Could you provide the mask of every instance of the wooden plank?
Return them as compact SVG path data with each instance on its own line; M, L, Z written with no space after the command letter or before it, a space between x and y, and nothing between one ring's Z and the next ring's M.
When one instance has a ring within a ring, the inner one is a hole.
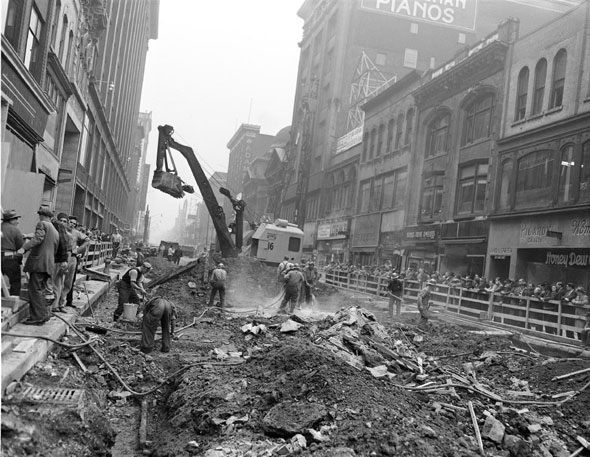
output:
M146 289L150 289L156 286L164 283L176 278L184 273L197 266L197 260L191 262L184 266L160 276L149 282L145 287Z

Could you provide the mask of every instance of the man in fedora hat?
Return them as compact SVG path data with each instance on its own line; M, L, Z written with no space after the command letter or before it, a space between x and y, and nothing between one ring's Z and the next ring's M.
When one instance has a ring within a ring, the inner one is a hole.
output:
M2 211L1 235L1 257L2 274L8 277L10 284L10 294L16 296L20 296L21 284L21 273L22 253L17 252L22 248L24 242L22 233L18 227L20 217L14 209Z
M55 265L55 255L57 251L59 242L59 234L51 222L54 213L47 207L42 207L38 210L39 220L36 226L34 236L23 245L23 249L30 252L24 267L24 271L29 273L29 288L30 314L30 318L22 323L29 325L41 325L49 320L44 293L46 289L47 283L54 271Z

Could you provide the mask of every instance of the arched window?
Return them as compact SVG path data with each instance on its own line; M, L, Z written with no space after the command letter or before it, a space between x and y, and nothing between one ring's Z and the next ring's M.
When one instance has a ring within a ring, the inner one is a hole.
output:
M377 134L377 130L378 129L374 128L371 131L371 135L369 153L368 160L372 160L373 159L376 146Z
M556 55L553 62L553 72L550 101L550 108L560 107L563 103L563 98L567 61L567 54L565 49L560 49Z
M400 114L397 119L396 136L394 149L398 150L397 149L401 148L402 144L401 143L403 131L403 124L404 118L403 114Z
M465 116L462 140L462 145L471 143L481 138L485 138L489 137L492 114L493 102L493 95L489 94L476 100L469 105L465 111Z
M547 61L543 58L538 61L538 62L535 68L534 90L533 95L533 102L532 113L533 115L541 113L543 106L544 93L547 68Z
M525 118L526 114L526 110L528 91L529 70L526 66L521 69L518 77L517 86L517 90L515 112L515 121L520 120Z
M573 145L566 145L561 152L561 157L559 177L558 198L558 202L565 203L571 199L573 187L573 172L575 164L573 156Z
M378 132L378 136L376 153L376 157L378 157L381 155L383 146L383 142L385 131L385 127L383 123L379 127Z
M64 68L66 73L69 73L71 61L72 61L73 46L74 36L72 31L69 32L68 41L66 59Z
M362 160L363 162L367 160L368 155L369 141L369 132L365 132L363 136L363 142L362 140L363 145Z
M395 126L395 122L394 118L391 118L388 123L387 132L387 140L386 153L388 153L392 151L392 145L394 133Z
M585 142L582 146L582 150L580 170L579 193L579 201L584 202L590 202L590 140Z
M56 49L58 43L56 42L57 38L58 24L54 24L52 28L51 35L51 39L50 43L54 50ZM55 8L56 16L57 17L58 17L61 11L61 1L57 0Z
M511 185L512 181L513 165L513 161L510 159L503 161L501 165L500 172L500 186L498 198L498 209L510 209L510 200L512 193Z
M439 117L429 124L427 134L427 139L426 156L433 156L447 151L448 136L449 128L450 114L446 114Z
M551 190L554 177L554 152L550 150L540 150L528 154L520 159L518 163L516 189L516 209L543 206L551 201Z
M413 131L414 114L415 112L413 108L411 108L407 111L406 120L405 142L406 145L409 145L411 143L411 139Z

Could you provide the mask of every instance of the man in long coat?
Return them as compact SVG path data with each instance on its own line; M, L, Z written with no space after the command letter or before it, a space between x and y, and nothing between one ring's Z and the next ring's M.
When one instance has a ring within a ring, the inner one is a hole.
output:
M58 248L59 240L59 236L58 232L50 221L53 216L53 212L49 208L43 207L38 210L39 220L36 226L34 237L24 244L23 249L30 252L24 267L24 271L29 273L29 282L28 289L30 304L30 318L22 322L27 325L41 325L49 320L46 301L44 295L46 288L47 282L53 273L55 267L54 258Z

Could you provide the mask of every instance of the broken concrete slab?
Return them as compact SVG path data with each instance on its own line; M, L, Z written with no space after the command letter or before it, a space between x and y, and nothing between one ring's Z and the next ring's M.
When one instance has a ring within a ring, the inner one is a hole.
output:
M323 404L317 403L283 402L270 409L264 418L262 424L265 431L270 435L288 437L298 434L303 434L308 429L312 428L327 415L327 409Z
M487 417L482 430L482 437L490 440L496 443L502 443L504 436L505 430L505 426L500 421L493 417L494 416L489 415Z

